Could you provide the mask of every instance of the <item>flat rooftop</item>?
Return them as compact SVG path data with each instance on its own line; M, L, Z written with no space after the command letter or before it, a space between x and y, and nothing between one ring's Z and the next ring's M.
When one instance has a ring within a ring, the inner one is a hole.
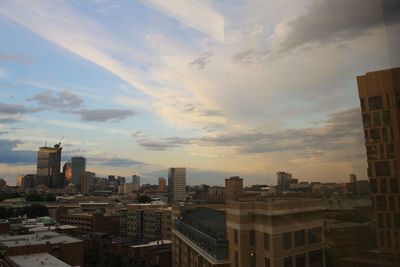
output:
M144 244L142 244L130 246L131 248L135 248L148 247L159 245L171 244L173 242L170 240L158 240L160 241L155 241Z
M18 266L29 267L38 267L49 266L64 267L68 267L72 266L68 264L51 255L47 253L37 253L33 254L30 254L14 256L8 256L8 259L14 263Z
M81 240L64 235L60 234L50 231L40 232L32 234L24 235L0 235L0 243L1 243L9 247L18 247L28 245L35 245L46 244L46 242L50 242L50 244L69 243L74 243L81 242Z

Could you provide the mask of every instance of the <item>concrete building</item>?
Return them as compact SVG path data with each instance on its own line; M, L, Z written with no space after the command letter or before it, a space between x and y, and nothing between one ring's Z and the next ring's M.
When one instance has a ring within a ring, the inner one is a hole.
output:
M7 247L6 252L6 256L9 257L38 253L48 253L66 263L72 266L83 266L83 251L84 253L83 243L81 240L49 231L45 232L39 232L34 234L24 235L0 235L0 244L1 244Z
M119 235L120 231L120 215L116 214L104 213L97 212L95 213L70 213L72 214L65 213L60 215L58 222L64 224L75 226L79 228L81 234L100 233L104 233L112 235Z
M253 267L260 266L287 267L291 266L318 267L324 266L324 256L322 238L323 221L322 218L322 210L320 200L316 199L294 198L266 198L262 201L246 202L228 201L226 210L227 238L229 241L229 258L233 266L238 267Z
M158 180L159 187L159 191L163 191L162 192L166 191L166 179L163 177L159 177Z
M81 182L83 178L84 173L86 170L86 158L82 157L72 157L71 160L73 175L73 184L75 184L79 191L81 188Z
M152 241L166 239L171 239L172 225L171 209L167 208L163 205L141 204L128 204L127 207L127 236L135 240L140 241Z
M286 172L280 171L278 172L277 173L277 185L284 191L288 189L290 184L290 182L292 178L292 174Z
M239 197L243 195L243 179L237 176L233 176L235 177L230 177L229 179L225 179L225 193L226 201L231 200L235 200Z
M86 194L90 192L91 190L91 185L92 185L96 175L95 174L94 172L85 171L83 174L81 182L81 190L80 190L82 194Z
M226 232L226 216L224 211L217 210L205 207L197 207L193 208L181 207L174 207L175 212L180 213L174 223L174 228L172 233L173 237L172 256L173 266L186 267L190 267L205 266L209 267L214 266L227 267L231 266L229 259L229 247Z
M185 201L186 197L186 168L170 168L168 174L168 189L170 196L172 202Z
M375 222L383 222L375 224L378 248L382 253L386 253L393 256L397 254L400 248L400 192L399 188L400 170L400 110L399 106L400 96L400 68L396 68L371 72L357 77L358 89L360 100L368 165L368 174L370 182L373 214Z

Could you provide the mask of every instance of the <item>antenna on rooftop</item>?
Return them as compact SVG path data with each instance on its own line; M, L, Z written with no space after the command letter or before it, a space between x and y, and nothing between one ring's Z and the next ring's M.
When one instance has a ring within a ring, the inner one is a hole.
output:
M62 136L61 140L60 140L59 144L60 146L64 138L64 136Z
M45 147L47 147L47 140L45 140Z

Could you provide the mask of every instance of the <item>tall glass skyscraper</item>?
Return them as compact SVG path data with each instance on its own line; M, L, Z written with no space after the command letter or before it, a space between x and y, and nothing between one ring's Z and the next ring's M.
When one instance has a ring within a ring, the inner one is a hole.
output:
M72 157L71 159L73 178L73 184L74 184L80 189L81 187L83 176L86 170L86 158L82 157Z

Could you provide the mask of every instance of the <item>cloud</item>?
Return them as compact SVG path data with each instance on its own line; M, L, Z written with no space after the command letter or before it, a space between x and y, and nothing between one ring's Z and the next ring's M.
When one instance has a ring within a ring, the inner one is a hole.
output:
M112 157L91 157L87 159L89 160L87 161L92 162L98 165L108 166L109 167L129 167L141 165L145 164L142 162L126 158Z
M50 90L37 94L27 99L27 101L35 102L40 106L44 108L56 108L62 110L72 110L81 109L84 105L84 100L70 91L68 90L64 90L56 93Z
M189 65L193 66L197 66L197 70L203 70L206 65L206 64L210 62L210 57L213 55L210 53L204 53L199 57L189 63Z
M332 41L339 41L356 38L356 37L367 34L369 30L379 27L391 25L400 22L400 2L396 0L337 0L333 1L327 0L317 0L307 9L305 13L289 21L280 24L276 27L275 36L279 43L279 49L282 53L299 47L311 44L325 44Z
M37 152L33 151L21 150L15 150L18 146L19 145L24 143L20 140L19 140L0 139L0 163L5 164L32 164L36 162Z
M8 62L25 63L32 63L32 59L29 57L25 55L19 54L0 54L0 62Z
M168 1L158 0L141 0L141 2L168 16L169 16L188 26L193 28L219 41L224 41L224 20L223 16L211 8L204 2L193 0L172 0Z
M92 110L83 110L78 112L78 113L81 117L82 122L83 121L87 121L102 122L109 121L114 122L133 116L137 114L136 112L131 110L115 109L94 109Z
M19 104L1 103L0 104L0 123L15 123L21 121L23 117L23 114L32 113L34 113L43 110L39 108L32 108L24 106Z
M343 155L349 154L354 155L363 155L363 135L360 112L359 108L353 108L328 115L322 127L308 128L288 129L277 132L267 133L256 131L251 131L239 133L224 133L192 138L181 138L177 137L165 138L157 140L141 139L137 141L139 145L149 150L156 150L161 151L179 147L186 145L196 145L210 147L235 147L239 153L254 154L260 153L287 152L294 154L299 157L310 158L321 158L327 156L328 152L346 150Z
M186 145L191 143L190 139L174 137L170 137L172 138L166 138L159 140L143 139L137 140L137 143L141 146L149 150L163 151L166 150L173 148L179 147L183 145Z

